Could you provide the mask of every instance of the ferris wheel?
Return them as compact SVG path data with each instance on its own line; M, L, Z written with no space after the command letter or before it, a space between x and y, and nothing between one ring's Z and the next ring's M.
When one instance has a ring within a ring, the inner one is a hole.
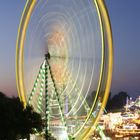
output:
M87 139L94 131L100 116L105 106L107 101L111 83L113 58L112 39L111 29L109 19L104 2L101 0L58 0L34 0L27 0L21 19L18 33L16 49L16 78L19 97L26 107L27 103L33 106L34 110L40 113L45 123L44 133L46 134L50 133L59 139L62 140L73 138L78 139Z

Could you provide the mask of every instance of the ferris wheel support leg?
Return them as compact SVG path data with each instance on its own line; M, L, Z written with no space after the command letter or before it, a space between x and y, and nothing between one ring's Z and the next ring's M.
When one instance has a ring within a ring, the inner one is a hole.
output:
M108 139L105 135L102 129L98 124L96 127L96 129L100 136L102 140L108 140ZM101 106L101 102L99 101L98 100L96 109L92 114L94 119L96 116L98 111ZM106 109L104 107L104 112L107 113Z
M45 63L45 139L48 140L49 140L48 135L49 137L49 131L48 133L49 129L49 124L48 126L49 120L49 107L48 109L49 104L48 91L48 75L47 70L47 66Z
M42 102L44 89L42 88L44 88L45 78L45 72L44 72L44 75L42 71L41 77L40 83L41 82L39 95L38 100L38 107L37 105L38 109L38 111L40 114L42 110L41 109ZM42 68L42 70L43 71L44 71L46 70L44 69L46 68Z
M99 125L97 125L96 129L98 132L102 140L107 140L107 138L104 133L102 129L101 129Z
M59 94L57 90L57 89L53 75L50 64L49 65L48 59L46 59L46 63L47 63L49 67L48 71L49 70L51 78L53 82L53 84L55 91L56 98L59 105L59 108L60 112L63 125L64 125L65 131L67 134L67 140L69 140L68 133L67 132L67 128L68 130L65 118L63 111L62 105L60 99ZM47 86L47 85L46 84L46 86Z
M31 92L29 96L28 103L30 105L36 90L37 86L38 86L38 82L39 82L42 74L41 69L42 71L42 65L44 64L41 64L37 77L34 84Z

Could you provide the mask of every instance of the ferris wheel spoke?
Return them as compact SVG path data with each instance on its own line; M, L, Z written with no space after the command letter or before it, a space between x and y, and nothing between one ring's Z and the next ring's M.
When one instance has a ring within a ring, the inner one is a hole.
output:
M81 104L79 108L78 110L77 108L77 111L75 110L76 111L72 113L75 115L77 114L75 113L77 113L80 108L82 104L82 102L87 113L89 112L90 108L86 100L81 93L80 89L76 83L74 81L72 77L69 73L68 71L66 72L69 78L68 77L69 83L70 85L71 83L71 87L73 87L73 91L74 90L76 95L80 95L80 99L79 97ZM73 100L71 99L73 98L68 96L71 96L70 92L68 95L67 93L68 98L71 100L69 101ZM74 83L75 83L74 88L73 85ZM72 105L75 106L75 104ZM68 111L71 112L71 111L72 110Z

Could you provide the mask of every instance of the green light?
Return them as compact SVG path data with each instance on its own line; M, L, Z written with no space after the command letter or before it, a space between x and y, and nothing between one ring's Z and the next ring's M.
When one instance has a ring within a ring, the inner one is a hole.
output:
M42 98L39 98L39 104L41 102Z
M35 88L37 86L37 82L35 82Z
M38 104L38 109L42 109L41 108Z
M46 76L42 75L42 78L45 79L45 77Z
M40 91L43 92L43 88L41 88Z
M46 114L49 114L49 111L46 111Z
M41 105L41 101L39 99L38 104Z
M35 91L36 89L36 87L34 86L32 91Z

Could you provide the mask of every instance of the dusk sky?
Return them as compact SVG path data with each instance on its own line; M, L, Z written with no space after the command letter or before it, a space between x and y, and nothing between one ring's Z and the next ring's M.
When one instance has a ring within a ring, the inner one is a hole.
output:
M136 96L140 95L140 38L140 15L139 17L140 10L139 5L140 7L140 0L106 0L106 4L109 12L112 28L113 34L114 59L114 67L112 84L111 89L112 94L116 94L120 91L126 91L129 95ZM16 82L15 77L15 49L18 26L20 21L20 19L26 0L1 0L0 9L0 66L0 90L8 95L13 96L17 96Z

